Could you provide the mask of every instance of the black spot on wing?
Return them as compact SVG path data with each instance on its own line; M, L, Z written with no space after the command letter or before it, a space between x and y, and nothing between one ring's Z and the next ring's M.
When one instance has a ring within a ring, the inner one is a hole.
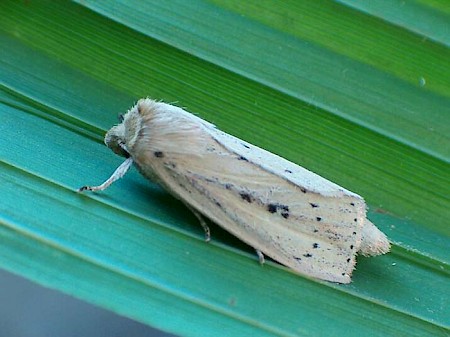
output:
M284 218L286 219L289 218L290 213L289 212L289 207L286 205L275 203L269 203L267 206L267 210L271 213L275 213L279 211L280 215Z
M164 157L164 153L161 151L155 151L154 154L154 156L158 158L162 158Z
M192 191L187 187L183 184L181 183L177 184L179 185L179 187L185 190L190 194L192 194Z
M241 192L239 193L242 199L250 203L252 202L252 198L251 195L245 192Z
M314 249L319 248L319 244L318 243L314 243L313 246L313 248L316 248Z
M271 203L267 205L267 210L271 213L275 213L277 210L277 206L278 205L274 204Z
M236 159L244 161L248 161L248 159L243 156L240 156Z
M312 208L316 208L320 206L319 205L315 203L310 203L310 204Z
M281 210L281 214L283 218L287 219L289 216L289 207L286 205L280 205Z
M312 257L312 254L308 253L304 254L303 255L303 256L308 258Z

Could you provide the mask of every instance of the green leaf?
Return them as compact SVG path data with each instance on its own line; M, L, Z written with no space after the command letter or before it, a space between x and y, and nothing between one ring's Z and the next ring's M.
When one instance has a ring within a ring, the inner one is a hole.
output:
M5 1L0 2L0 80L0 130L2 134L0 150L0 267L38 282L164 330L185 336L312 335L335 336L385 335L390 336L448 336L450 321L449 289L450 203L450 130L449 9L442 1L367 2L345 1L178 1ZM103 193L76 194L80 185L101 183L122 161L102 144L103 133L117 121L117 114L126 111L136 99L147 96L175 103L217 125L221 129L293 161L365 197L370 206L369 217L393 241L392 253L376 258L359 258L351 285L338 285L305 278L271 261L260 267L252 250L212 223L212 242L205 244L202 230L189 210L159 187L143 178L134 170Z

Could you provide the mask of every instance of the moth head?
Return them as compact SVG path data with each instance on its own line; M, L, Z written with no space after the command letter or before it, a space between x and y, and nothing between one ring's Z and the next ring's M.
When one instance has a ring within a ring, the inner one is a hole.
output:
M119 115L119 121L120 123L114 126L106 133L104 141L107 147L108 147L115 153L126 158L130 157L130 151L132 151L134 145L138 137L142 122L142 118L139 112L139 103L130 109L127 113L123 115Z

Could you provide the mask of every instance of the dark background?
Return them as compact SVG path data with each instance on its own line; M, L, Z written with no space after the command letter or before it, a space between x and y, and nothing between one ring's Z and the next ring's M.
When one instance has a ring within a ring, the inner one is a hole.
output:
M7 337L88 337L120 337L124 336L131 337L168 337L173 335L161 331L95 306L59 292L46 288L0 269L0 337Z

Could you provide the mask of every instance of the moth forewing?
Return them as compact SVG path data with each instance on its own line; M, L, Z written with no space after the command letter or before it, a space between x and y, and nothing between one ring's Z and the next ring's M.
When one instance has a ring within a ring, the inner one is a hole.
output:
M124 148L143 175L159 183L175 196L197 211L261 252L302 274L334 282L348 283L356 262L356 255L361 247L367 256L389 251L389 244L383 233L367 220L364 200L359 196L289 161L218 130L212 125L177 107L143 98L124 117L123 124L112 128L105 138L107 145L120 155Z

